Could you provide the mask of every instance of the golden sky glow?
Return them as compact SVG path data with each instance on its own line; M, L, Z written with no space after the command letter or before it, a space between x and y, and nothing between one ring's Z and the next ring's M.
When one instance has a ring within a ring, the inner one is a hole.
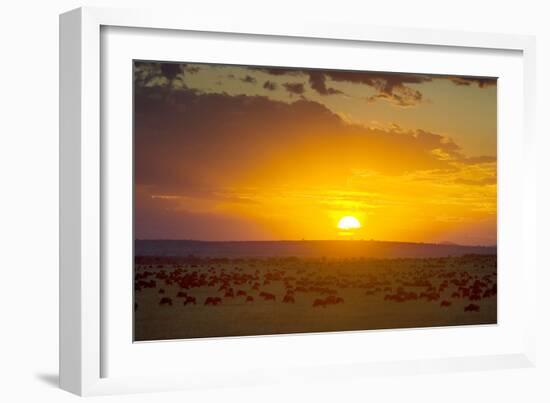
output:
M418 242L448 242L489 245L496 244L496 80L487 78L247 67L195 64L176 64L136 62L134 67L135 89L135 234L140 239L264 240L295 239L347 239L339 224L344 216L354 217L361 225L353 231L353 238Z
M340 219L338 223L338 227L339 229L348 230L355 230L361 228L361 225L358 219L352 216L345 216Z

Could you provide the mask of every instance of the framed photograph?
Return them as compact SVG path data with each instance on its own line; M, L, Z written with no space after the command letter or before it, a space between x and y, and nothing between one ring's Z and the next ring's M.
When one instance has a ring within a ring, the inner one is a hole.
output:
M284 26L249 21L216 22L165 13L87 8L64 13L60 19L60 244L60 381L62 388L83 395L253 384L296 379L330 379L379 373L397 374L534 366L534 313L536 265L533 259L535 216L533 141L534 39L528 36L383 28L312 22Z

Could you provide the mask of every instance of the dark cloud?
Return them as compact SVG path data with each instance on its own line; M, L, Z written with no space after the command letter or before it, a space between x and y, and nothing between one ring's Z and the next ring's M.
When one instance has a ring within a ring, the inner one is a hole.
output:
M332 161L335 174L343 169L348 173L351 166L388 174L401 174L407 171L450 168L452 161L473 164L494 161L491 157L466 158L457 144L442 135L421 130L385 130L369 128L348 123L319 103L303 100L289 104L257 96L230 96L222 94L199 94L189 90L182 90L168 96L159 88L144 88L135 95L135 122L136 184L163 187L163 191L178 189L204 189L205 184L215 184L229 180L234 175L250 175L272 160L278 163L285 159L289 170L301 171L309 160L309 169L315 170L315 165L324 166ZM320 150L302 149L298 144L308 144ZM440 151L447 159L438 158L434 150Z
M153 79L158 78L163 78L162 72L160 68L159 64L148 63L146 62L135 61L133 70L134 80L134 84L136 88L140 88L149 85Z
M297 75L303 73L302 69L277 68L276 67L272 68L260 67L251 67L249 68L254 70L261 71L262 71L271 75L277 76L288 75Z
M181 67L186 65L182 65L174 63L161 63L160 65L161 73L169 80L173 80L178 74L182 73L182 71Z
M350 71L327 71L327 75L334 81L345 81L355 83L362 83L377 88L386 93L391 93L395 88L403 86L407 84L418 84L432 81L433 77L426 75L395 73L372 72Z
M421 102L423 97L419 90L413 90L407 87L400 87L390 92L385 92L381 91L375 95L365 98L370 102L374 102L380 99L384 99L398 106L405 107L415 106Z
M183 70L191 74L195 74L199 72L201 70L200 67L196 66L186 66Z
M384 99L397 105L404 107L417 105L422 101L423 97L420 91L409 86L411 84L419 84L432 81L432 77L424 75L391 73L361 72L349 71L328 71L327 76L335 82L346 82L364 84L376 90L376 94L366 99L372 102L380 99Z
M444 76L407 73L395 73L351 71L301 69L268 69L262 68L262 71L279 76L287 74L292 75L303 74L308 76L311 88L321 95L343 94L339 89L327 87L326 83L327 79L337 82L345 82L366 85L376 90L375 94L365 99L371 102L383 99L396 105L403 107L415 106L423 101L423 95L420 90L411 87L411 85L426 83L438 79L447 79L457 85L476 85L480 88L485 88L496 85L496 79L492 78L453 76Z
M318 92L319 94L324 95L329 95L340 94L343 92L326 86L326 77L324 73L320 71L311 71L307 74L309 74L309 81L311 88Z
M162 63L150 62L134 61L134 83L137 88L152 86L161 86L177 88L184 88L183 79L187 65L178 63Z
M246 83L250 83L252 84L256 83L256 79L253 77L249 75L246 75L245 77L240 80Z
M304 84L302 83L284 83L283 86L289 93L296 95L302 95L305 91Z
M326 83L328 79L335 82L346 82L366 85L372 88L376 91L375 95L365 98L370 102L383 99L403 107L418 105L423 100L422 93L418 90L409 86L412 84L419 84L433 80L433 76L415 74L387 73L356 71L321 70L311 69L277 69L261 68L261 70L269 74L281 76L287 74L294 76L300 74L306 75L309 81L310 87L320 95L327 95L342 94L342 91L332 87L328 87Z
M375 93L364 98L369 102L384 100L400 107L410 107L418 105L424 101L423 93L413 85L430 82L437 79L442 80L448 80L459 86L476 86L480 88L486 88L497 85L496 78L421 74L353 71L266 67L243 67L244 70L252 73L260 71L275 76L287 76L292 77L303 76L307 79L312 90L321 95L329 95L344 94L341 90L327 85L327 81L358 84L362 84L374 89ZM200 70L200 66L183 63L138 62L134 64L134 75L137 86L165 86L180 89L185 88L183 77L186 72L195 74ZM288 92L294 95L305 95L304 83L290 82L282 85ZM257 79L253 74L248 74L240 80L246 83L255 83ZM264 82L263 88L270 90L275 90L275 83L268 81ZM227 78L235 78L233 74L229 74Z
M271 91L274 91L277 87L276 83L273 82L268 80L269 81L265 81L263 88Z
M400 106L414 106L422 101L422 93L408 85L432 81L433 76L414 74L390 73L367 72L361 71L348 71L305 69L260 68L258 68L262 71L272 75L282 76L283 75L290 75L294 76L302 74L307 76L311 88L321 95L326 95L343 94L341 90L326 86L327 79L337 82L346 82L363 84L375 89L377 93L367 99L370 101L374 101L378 99L384 99Z
M189 211L181 208L181 200L177 198L159 198L152 196L148 189L137 186L135 192L135 238L154 239L210 239L214 232L219 239L233 239L236 233L244 233L255 239L270 239L271 235L257 223L242 218L232 217L222 213Z
M452 76L448 76L447 78L457 85L462 86L467 86L476 85L480 88L486 88L496 86L497 82L496 78L471 77Z
M205 203L212 203L222 198L231 203L247 203L247 194L233 194L230 189L249 190L250 194L255 194L255 190L267 187L273 191L288 185L299 187L305 185L326 189L337 187L349 180L353 172L377 172L383 175L400 175L420 171L452 172L458 163L471 164L490 162L494 159L488 157L466 158L457 144L439 134L421 130L405 130L401 128L382 130L347 123L320 103L304 100L291 103L275 101L261 96L230 96L226 94L203 94L187 89L167 92L165 87L144 87L135 92L134 137L136 201L136 235L159 228L160 234L174 215L162 212L167 208L174 209L182 205L192 208L194 212L181 211L179 225L175 229L192 224ZM223 217L209 216L202 219L217 225Z

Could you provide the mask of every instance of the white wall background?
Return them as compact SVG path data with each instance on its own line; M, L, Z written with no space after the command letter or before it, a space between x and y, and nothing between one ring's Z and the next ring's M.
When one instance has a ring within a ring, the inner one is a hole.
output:
M460 29L476 31L537 34L538 67L537 120L539 174L538 241L541 292L548 283L549 260L543 253L550 238L544 229L550 224L548 210L550 203L549 131L547 116L550 106L546 91L550 91L550 13L544 1L526 0L513 2L468 0L453 2L421 0L388 0L372 2L347 0L322 1L288 0L269 1L207 0L190 2L165 0L75 1L11 0L0 4L0 249L2 253L0 287L0 399L7 402L26 401L56 402L75 401L76 397L57 389L58 325L58 227L58 14L81 5L95 5L115 7L170 7L179 12L223 15L246 14L251 18L284 20L314 17L327 20L341 20L376 25ZM537 402L550 401L550 305L548 296L539 292L538 366L534 369L394 377L374 377L330 384L302 384L265 387L94 398L105 401L151 402L156 401L223 402L366 401L480 402L515 401Z

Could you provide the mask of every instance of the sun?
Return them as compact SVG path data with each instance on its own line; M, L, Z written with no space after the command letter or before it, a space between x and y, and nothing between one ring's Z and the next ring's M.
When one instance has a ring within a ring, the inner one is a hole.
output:
M343 216L338 223L338 227L339 229L348 230L361 228L361 224L358 219L352 216Z

